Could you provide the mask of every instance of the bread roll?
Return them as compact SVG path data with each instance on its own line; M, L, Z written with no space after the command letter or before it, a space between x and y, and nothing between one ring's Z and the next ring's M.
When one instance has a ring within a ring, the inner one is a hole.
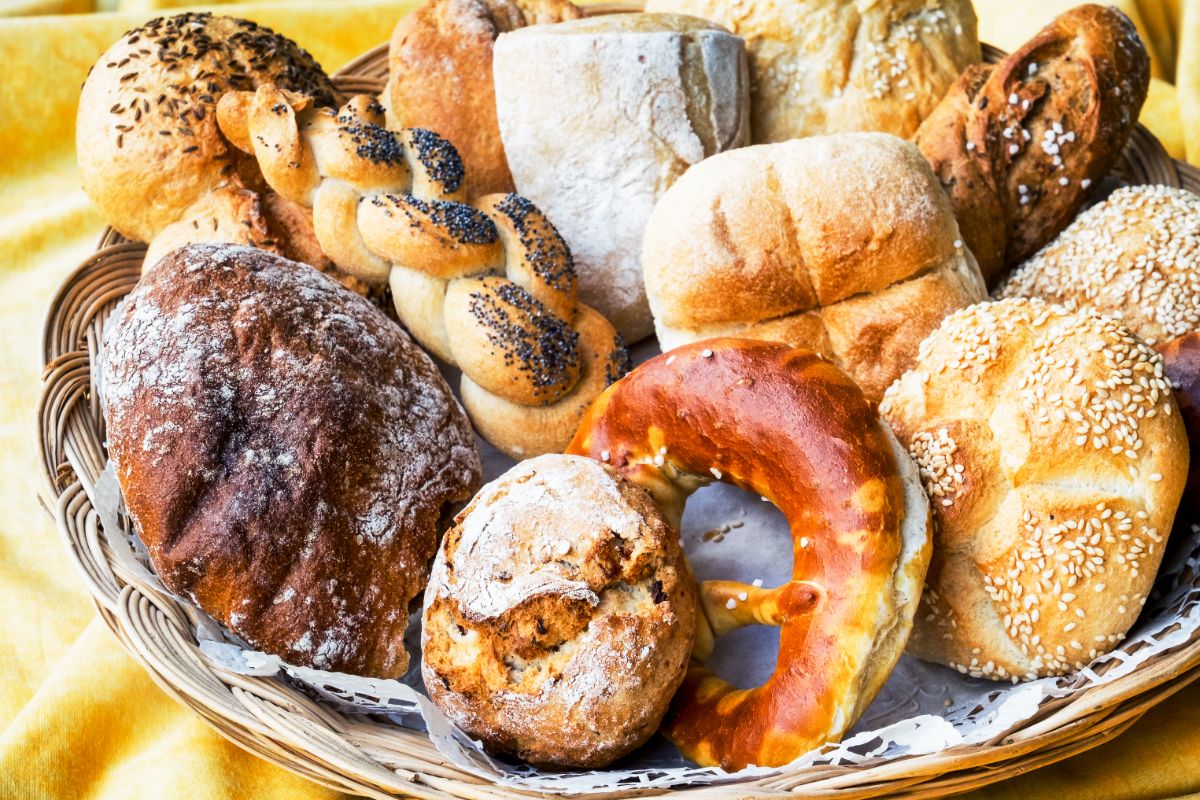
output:
M530 25L554 23L581 17L582 12L568 0L430 0L400 20L392 36L389 51L389 82L386 90L396 127L426 128L440 133L455 144L466 166L466 197L471 198L490 193L514 191L497 123L492 66L493 43L499 34Z
M844 0L755 0L734 3L727 0L648 0L646 11L690 14L719 23L746 40L752 84L751 99L752 138L755 143L771 143L818 134L857 131L880 131L910 137L966 66L981 61L975 14L970 0L883 0L867 3L851 3Z
M933 559L909 651L976 677L1016 680L1071 673L1117 645L1134 622L1154 582L1188 472L1188 444L1178 408L1164 375L1162 358L1118 322L1023 298L976 305L952 315L923 343L916 365L889 389L879 409L916 460L932 499L936 525Z
M647 226L642 257L648 294L660 343L664 349L718 335L778 341L819 351L847 371L873 401L913 362L919 342L948 314L987 297L971 253L963 247L949 202L919 152L910 144L886 134L856 132L750 147L713 157L689 170L660 200Z
M634 749L652 736L683 676L692 649L696 612L695 589L674 532L647 493L596 461L578 456L546 455L521 463L481 490L443 539L425 597L423 633L423 680L432 700L458 727L493 751L541 766L599 768Z
M263 83L275 83L281 88L309 95L321 103L333 103L333 85L317 63L294 42L248 20L191 12L158 18L128 32L100 58L83 85L77 117L76 140L78 161L84 190L111 226L127 237L147 243L168 224L178 221L193 204L214 188L231 183L256 189L257 169L220 135L214 107L227 90L251 90Z
M173 252L138 284L108 323L104 345L103 380L109 449L131 518L167 588L192 600L252 646L299 665L384 678L403 676L408 661L403 642L410 600L423 589L436 546L438 521L449 505L465 500L479 481L480 462L470 424L431 360L370 303L311 268L256 249L226 245L194 245Z
M629 342L639 340L653 332L638 258L643 230L655 202L688 167L716 153L743 145L748 141L747 79L743 42L714 25L691 18L667 15L621 14L522 29L501 35L495 46L494 66L498 119L508 161L518 191L538 205L556 224L570 246L579 272L581 299L601 312Z
M998 297L1036 297L1071 308L1113 316L1149 344L1160 343L1200 328L1200 197L1187 191L1157 184L1120 188L1107 199L1080 214L1057 238L1017 269L995 290Z

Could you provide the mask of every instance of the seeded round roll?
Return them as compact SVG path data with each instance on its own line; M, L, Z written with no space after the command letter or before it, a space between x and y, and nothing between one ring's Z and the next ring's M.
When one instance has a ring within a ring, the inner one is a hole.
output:
M1157 344L1200 328L1200 197L1185 190L1161 185L1141 185L1121 188L1100 203L1080 214L1058 237L1012 273L995 291L997 297L1035 297L1071 308L1099 313L1116 318L1149 344Z
M950 316L922 345L915 365L888 390L879 408L917 463L932 499L936 525L934 555L909 649L919 657L945 664L971 676L1015 680L1070 673L1118 645L1134 622L1152 586L1187 478L1189 454L1185 431L1159 355L1118 322L1027 298L974 305Z
M265 82L312 97L319 103L331 104L335 93L330 80L310 55L290 40L247 20L204 13L186 13L158 18L128 32L100 58L83 85L77 117L77 156L84 190L110 225L127 237L148 242L166 226L183 218L190 207L213 189L234 182L255 189L261 184L255 165L225 140L218 128L215 109L220 97L230 90L252 90Z

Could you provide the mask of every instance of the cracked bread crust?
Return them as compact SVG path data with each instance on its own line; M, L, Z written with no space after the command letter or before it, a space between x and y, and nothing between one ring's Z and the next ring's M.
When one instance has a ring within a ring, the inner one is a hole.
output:
M695 588L674 532L647 492L617 476L611 468L581 456L549 455L523 462L480 491L443 539L426 594L423 630L423 677L431 699L459 727L494 752L549 768L600 768L641 745L654 733L682 677L692 649L696 612Z

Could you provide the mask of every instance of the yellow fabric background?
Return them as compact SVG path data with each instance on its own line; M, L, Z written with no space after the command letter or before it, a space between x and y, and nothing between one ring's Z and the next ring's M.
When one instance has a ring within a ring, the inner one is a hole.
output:
M39 338L45 307L67 271L91 250L103 224L79 189L73 155L73 118L78 88L89 66L120 33L150 16L145 9L179 6L179 0L102 0L101 8L137 9L118 14L0 19L0 373L0 664L0 798L7 800L119 800L126 798L317 800L340 797L248 755L215 734L204 722L162 694L96 618L48 518L34 500L38 486L32 418L39 370ZM1200 686L1192 686L1153 711L1125 736L1092 752L976 793L975 798L1023 798L1144 800L1200 791ZM1121 0L1121 6L1134 15L1154 50L1156 83L1145 119L1182 155L1187 131L1200 141L1200 0ZM225 9L255 19L299 40L330 70L386 38L398 17L417 0L260 2ZM1011 49L1072 0L980 0L983 39ZM0 0L0 14L71 13L94 10L90 0ZM1193 161L1200 155L1198 141L1190 143Z

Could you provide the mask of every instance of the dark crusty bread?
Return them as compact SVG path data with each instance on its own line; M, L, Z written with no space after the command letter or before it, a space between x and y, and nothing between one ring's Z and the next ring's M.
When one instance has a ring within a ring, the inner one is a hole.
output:
M470 425L429 357L369 302L309 267L248 247L203 244L174 251L146 275L109 322L105 337L103 370L109 447L129 512L166 587L193 600L253 646L300 665L380 677L399 677L408 666L403 641L409 601L423 589L445 506L466 499L480 479L480 463Z
M1110 170L1132 132L1149 86L1149 58L1132 22L1115 8L1084 4L1057 17L1026 44L996 65L976 65L967 69L917 131L915 141L950 194L965 242L972 251L988 284L994 284L1002 272L1034 254L1068 224L1082 207L1089 189Z

